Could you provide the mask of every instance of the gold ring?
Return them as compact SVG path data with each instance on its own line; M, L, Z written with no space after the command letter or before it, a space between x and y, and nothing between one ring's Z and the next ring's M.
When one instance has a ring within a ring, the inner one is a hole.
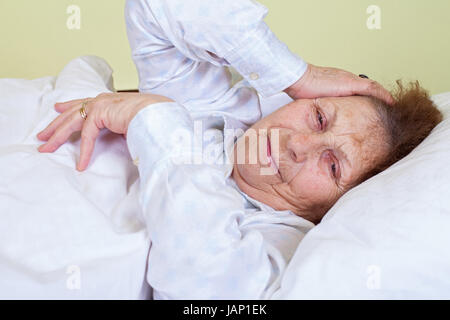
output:
M80 110L79 111L81 116L85 121L87 118L86 107L88 102L86 101L82 103L82 106Z

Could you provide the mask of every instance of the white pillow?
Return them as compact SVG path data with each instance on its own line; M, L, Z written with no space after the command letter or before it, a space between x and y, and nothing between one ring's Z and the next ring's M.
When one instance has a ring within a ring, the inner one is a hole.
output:
M434 129L430 136L409 155L385 171L353 189L343 196L328 213L320 224L311 230L300 244L284 276L281 289L274 295L274 299L420 299L424 298L437 299L450 299L450 92L432 97L444 114L445 120Z

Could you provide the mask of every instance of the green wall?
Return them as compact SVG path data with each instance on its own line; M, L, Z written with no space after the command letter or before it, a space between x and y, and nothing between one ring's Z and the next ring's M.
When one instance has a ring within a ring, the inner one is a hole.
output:
M434 94L450 90L450 0L295 0L259 0L270 9L267 21L275 33L295 52L313 64L340 67L356 73L364 73L389 87L396 79L418 80ZM103 57L113 66L116 89L137 88L137 77L128 46L123 16L124 0L0 0L0 29L2 33L0 45L0 78L34 78L57 74L68 61L80 55L91 54ZM66 11L69 5L77 5L81 10L81 29L72 30L67 29L66 22L70 15ZM372 5L376 5L380 10L380 29L369 29L366 21L374 15L365 11Z

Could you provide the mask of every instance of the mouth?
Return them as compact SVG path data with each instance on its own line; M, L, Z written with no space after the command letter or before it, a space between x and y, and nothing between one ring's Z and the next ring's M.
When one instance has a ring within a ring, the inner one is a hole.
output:
M267 138L267 154L269 165L274 171L276 174L280 174L279 169L277 165L272 156L272 152L271 145L270 137L268 135Z

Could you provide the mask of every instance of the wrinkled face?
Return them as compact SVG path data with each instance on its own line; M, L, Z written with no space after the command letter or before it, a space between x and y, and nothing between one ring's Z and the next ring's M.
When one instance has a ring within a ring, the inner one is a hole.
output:
M353 96L348 97L296 100L256 123L238 141L235 146L235 160L233 177L241 190L250 196L278 210L289 210L317 224L329 208L366 173L370 170L387 155L388 149L385 132L379 121L374 107L368 97Z

